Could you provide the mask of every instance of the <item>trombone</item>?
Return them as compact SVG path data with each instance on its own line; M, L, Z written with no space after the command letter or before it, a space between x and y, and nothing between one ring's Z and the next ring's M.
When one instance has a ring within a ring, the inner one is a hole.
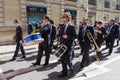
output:
M91 43L93 43L96 49L95 52L96 50L96 57L95 55L96 59L96 60L100 61L100 59L98 55L99 52L101 52L99 47L96 42L91 33L90 30L86 30L87 35Z

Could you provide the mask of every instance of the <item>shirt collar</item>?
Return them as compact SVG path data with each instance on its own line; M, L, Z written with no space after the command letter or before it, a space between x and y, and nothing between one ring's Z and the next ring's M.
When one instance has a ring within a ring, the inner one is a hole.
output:
M17 24L17 28L19 25L21 24Z

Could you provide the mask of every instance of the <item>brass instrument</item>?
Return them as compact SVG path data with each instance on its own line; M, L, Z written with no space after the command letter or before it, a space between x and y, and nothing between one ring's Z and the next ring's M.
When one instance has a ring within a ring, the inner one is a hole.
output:
M107 29L105 33L107 33L103 36L108 37L109 33Z
M98 32L96 30L98 30L98 28L95 28L95 34L97 40L98 34Z
M91 30L86 30L86 33L91 43L93 43L96 49L95 52L96 50L96 56L95 56L98 61L100 61L100 59L98 55L98 54L100 51L100 49L92 35L90 31Z
M98 31L100 31L98 28L98 27L95 28L95 35L97 40L99 33Z
M31 34L33 34L39 32L39 29L34 29L36 30L33 30Z
M108 27L105 32L105 34L106 32L105 37L108 37L109 34Z
M16 39L16 33L13 37L13 40L15 43Z

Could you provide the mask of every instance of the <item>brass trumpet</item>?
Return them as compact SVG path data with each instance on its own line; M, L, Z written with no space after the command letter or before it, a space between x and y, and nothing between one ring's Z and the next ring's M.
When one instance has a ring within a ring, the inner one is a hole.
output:
M96 50L96 56L95 56L98 61L100 61L100 59L98 55L98 52L100 52L100 49L92 35L90 31L91 30L86 30L86 33L91 43L93 43L96 49L95 52Z

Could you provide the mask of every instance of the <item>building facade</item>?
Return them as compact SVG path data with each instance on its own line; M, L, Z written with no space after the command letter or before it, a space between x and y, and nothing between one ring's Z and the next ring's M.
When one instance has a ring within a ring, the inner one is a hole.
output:
M112 18L116 20L116 22L119 22L120 20L120 0L0 0L0 42L10 42L12 41L12 37L14 34L15 28L13 24L13 20L18 18L25 29L26 22L28 21L32 23L41 22L44 15L48 15L50 18L54 20L56 25L58 25L61 21L61 15L65 12L67 11L71 13L73 17L73 22L77 25L75 26L79 26L79 22L81 21L83 17L88 17L90 23L93 24L94 22L94 21L98 20L106 22L110 19ZM3 36L4 34L4 38Z

